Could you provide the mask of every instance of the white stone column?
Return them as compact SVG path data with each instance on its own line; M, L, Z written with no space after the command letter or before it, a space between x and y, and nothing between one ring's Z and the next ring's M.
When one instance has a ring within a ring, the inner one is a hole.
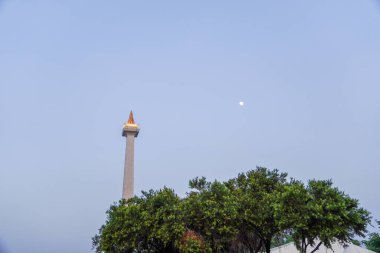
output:
M135 132L127 132L126 141L125 161L124 168L124 172L123 189L122 198L127 200L128 199L133 197L134 195L134 146Z
M137 137L140 129L138 125L134 121L133 114L131 110L129 117L128 122L123 125L122 136L126 137L126 146L125 157L124 170L123 187L122 198L126 200L131 199L134 195L134 143L135 137Z

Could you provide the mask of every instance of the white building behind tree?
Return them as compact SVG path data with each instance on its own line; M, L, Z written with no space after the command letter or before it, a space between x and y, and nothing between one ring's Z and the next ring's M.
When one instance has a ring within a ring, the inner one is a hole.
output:
M349 244L349 245L345 247L337 242L332 245L332 249L329 249L322 244L319 248L315 253L377 253L375 252L367 249L353 244ZM293 242L271 249L271 253L299 253L299 252ZM311 247L308 247L307 252L307 253L311 253L311 251L315 248Z

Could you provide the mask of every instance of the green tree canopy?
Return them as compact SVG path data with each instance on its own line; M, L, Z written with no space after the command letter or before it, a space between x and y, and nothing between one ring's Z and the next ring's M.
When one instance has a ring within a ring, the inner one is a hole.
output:
M310 247L315 251L323 244L329 248L336 241L345 244L353 241L355 236L364 236L370 220L369 212L359 206L359 202L334 187L330 180L310 180L307 185L294 179L287 181L287 174L261 167L258 167L226 182L208 182L204 177L189 180L190 192L183 198L179 198L174 191L166 187L158 191L150 190L137 197L112 205L107 212L107 220L93 239L93 245L97 252L114 253L233 253L247 252L254 253L264 252L269 253L271 247L293 240L297 248L303 253ZM363 242L368 248L379 252L379 234L373 232L367 241Z
M269 170L263 167L259 167L248 172L239 174L237 178L231 180L226 183L233 191L235 197L238 202L238 208L239 216L237 224L240 238L242 238L242 242L251 253L255 253L260 251L264 248L267 253L270 253L271 243L274 238L280 236L281 230L275 218L275 206L279 193L283 191L287 175L286 173L281 173L277 170Z
M369 212L359 206L358 201L352 198L332 186L331 180L310 180L306 188L300 181L294 181L287 185L284 192L282 194L276 210L280 225L284 229L290 229L294 240L297 247L301 253L306 253L308 246L313 247L312 253L315 252L323 243L327 248L331 248L333 242L337 241L342 244L346 244L353 241L355 236L364 236L367 231L366 228L370 221L370 217Z
M114 205L109 209L106 222L101 228L98 235L93 238L93 244L98 252L126 253L133 252L150 252L165 253L177 252L179 242L185 230L182 221L180 209L180 199L171 189L165 188L158 191L143 192L142 196L130 199L128 202L120 201L118 205Z
M364 240L363 242L366 247L370 250L380 253L380 237L379 233L370 233L369 236L368 240ZM377 221L377 223L380 229L380 221Z
M231 190L224 184L217 181L212 182L207 182L205 178L194 178L189 184L192 191L188 195L183 201L183 209L185 212L184 219L186 227L191 229L202 235L208 247L211 251L216 253L223 252L229 252L230 243L237 234L236 219L238 214L236 198L232 194Z

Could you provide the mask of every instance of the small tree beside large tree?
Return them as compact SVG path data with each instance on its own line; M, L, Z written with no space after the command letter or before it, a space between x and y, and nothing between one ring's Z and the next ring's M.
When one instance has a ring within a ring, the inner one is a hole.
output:
M368 240L364 240L363 242L366 247L370 250L380 253L380 234L378 233L370 233L369 236ZM378 228L380 229L380 221L377 221Z

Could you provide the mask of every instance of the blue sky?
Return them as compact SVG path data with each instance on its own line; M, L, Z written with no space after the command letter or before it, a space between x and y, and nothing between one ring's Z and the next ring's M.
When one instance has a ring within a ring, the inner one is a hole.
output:
M380 100L380 3L374 0L266 1L73 1L44 1L0 0L0 253L91 252L91 238L103 222L109 205L121 197L125 141L121 134L121 128L132 108L142 130L135 144L135 191L172 187L182 196L186 193L188 180L197 176L205 176L209 179L225 180L259 165L282 170L299 179L332 179L338 187L358 200L380 220L379 190ZM245 107L239 107L239 101L245 101Z

